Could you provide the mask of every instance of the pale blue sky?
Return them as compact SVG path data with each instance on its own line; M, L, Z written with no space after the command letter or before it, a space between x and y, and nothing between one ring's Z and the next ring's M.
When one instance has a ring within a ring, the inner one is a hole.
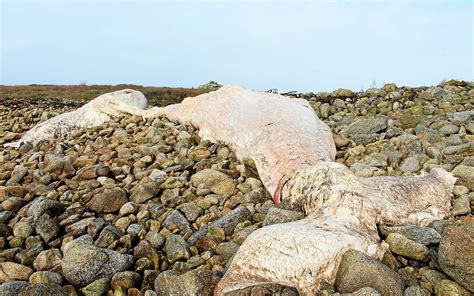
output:
M210 80L215 80L225 84L239 84L250 88L264 90L277 87L280 91L298 90L303 91L332 90L341 87L357 90L369 88L374 80L378 86L385 82L394 82L400 85L431 85L450 78L473 80L473 1L232 1L40 1L0 0L1 20L0 84L77 84L84 82L91 84L110 84L129 83L160 86L197 86Z

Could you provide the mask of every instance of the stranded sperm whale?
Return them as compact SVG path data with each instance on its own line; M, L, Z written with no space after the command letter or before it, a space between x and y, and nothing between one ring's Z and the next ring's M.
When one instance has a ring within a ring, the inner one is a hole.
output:
M252 233L241 246L215 291L216 295L263 283L279 283L297 288L301 294L314 294L322 281L333 284L341 257L348 249L355 249L379 259L387 247L380 240L376 227L377 223L426 225L434 220L446 218L449 214L450 198L455 179L450 173L437 168L424 177L381 177L359 178L343 165L335 162L336 151L330 128L320 120L306 101L273 94L252 91L236 86L226 86L214 92L186 99L182 103L160 108L146 109L146 99L140 93L129 90L103 95L78 110L50 119L26 133L20 141L38 141L55 132L66 132L72 127L87 127L98 126L112 116L129 113L150 118L165 115L171 120L196 126L202 138L226 144L234 150L240 159L251 158L255 163L264 186L271 192L276 203L283 202L292 207L304 210L307 217L298 221L264 227Z

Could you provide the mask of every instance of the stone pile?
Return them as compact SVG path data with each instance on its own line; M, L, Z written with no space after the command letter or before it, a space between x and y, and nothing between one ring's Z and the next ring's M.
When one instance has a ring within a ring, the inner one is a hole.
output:
M0 157L0 287L0 295L153 295L210 295L236 251L249 234L262 226L301 219L304 214L273 206L270 194L262 186L251 160L238 161L229 147L200 139L194 127L172 123L165 118L147 120L125 115L96 128L73 130L62 138L34 145L24 144L18 149L1 148ZM472 82L448 81L437 86L420 88L398 87L393 84L359 93L341 89L334 92L305 95L319 116L331 127L338 151L337 161L345 164L359 176L400 175L418 175L440 166L458 177L452 202L452 219L433 223L427 227L380 225L378 230L390 248L381 263L357 251L349 251L343 256L334 287L328 284L321 287L321 295L352 293L359 295L470 295L474 290L474 220L472 216L474 193L474 90ZM0 100L0 144L14 140L37 123L57 114L74 109L73 105L15 104ZM249 288L232 295L298 295L294 289L273 284Z

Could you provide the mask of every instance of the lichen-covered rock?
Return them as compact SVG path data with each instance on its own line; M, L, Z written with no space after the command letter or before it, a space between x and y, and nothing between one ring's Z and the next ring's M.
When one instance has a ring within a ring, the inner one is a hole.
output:
M21 292L17 295L20 296L68 296L68 294L60 285L52 283L39 283L37 284L33 284L28 286L21 290Z
M189 258L190 256L189 251L189 247L185 240L180 236L176 235L171 235L166 239L166 243L164 247L164 250L170 262L173 262L177 260L184 260Z
M124 272L119 272L115 274L112 278L111 283L111 288L114 289L120 288L127 289L139 286L142 280L142 276L139 273L131 271L122 271Z
M60 285L63 281L63 277L58 273L50 271L36 271L31 275L29 279L30 283L35 284L43 283L44 284L49 284L47 283Z
M30 283L23 281L12 280L10 281L4 282L4 283L0 285L0 295L3 296L17 295L22 290L30 285Z
M89 296L104 295L107 291L110 285L110 279L108 278L100 278L96 280L95 280L86 286L81 289L81 291L85 296Z
M467 187L472 191L474 191L474 167L469 166L461 164L457 166L456 166L452 172L454 176L459 178L458 184L459 184L463 185Z
M474 222L471 221L458 224L449 225L444 229L439 248L439 263L444 272L450 276L465 288L474 293Z
M196 187L203 186L211 190L213 193L221 195L225 197L228 197L232 195L235 189L235 185L233 179L229 176L223 173L216 170L210 169L204 169L195 174L191 178L192 185Z
M3 283L9 281L15 280L24 281L28 281L29 278L33 271L32 269L26 266L16 263L6 261L8 262L1 262L0 265L0 283Z
M143 203L157 195L161 189L160 184L164 181L158 182L153 180L149 178L144 178L132 189L132 193L130 197L131 201L138 204Z
M268 211L264 221L263 220L263 225L268 225L281 223L285 223L298 220L304 218L304 213L297 211L288 210L280 208L275 207L271 207Z
M236 226L240 223L245 221L249 219L251 215L250 211L244 207L237 207L237 208L216 220L210 224L210 225L224 229L224 235L231 235L234 231ZM189 243L193 244L201 237L207 234L208 225L199 230L194 233L188 240Z
M398 233L390 233L387 237L385 241L389 244L390 250L393 253L410 258L421 261L423 261L427 258L429 251L427 247L421 244L409 239L402 235Z
M118 211L124 204L128 202L127 194L122 188L116 187L117 188L106 189L99 193L95 195L89 202L87 206L94 211L100 213L112 213Z
M388 127L386 118L376 118L372 119L359 119L355 121L350 125L348 127L345 131L346 134L350 136L361 134L371 134L379 132L386 129Z
M429 296L432 294L427 290L418 286L409 286L411 287L407 287L404 292L404 296Z
M399 275L388 267L380 262L369 257L363 253L355 250L350 250L343 254L336 278L336 287L340 293L351 293L365 287L370 287L376 290L383 295L403 295L405 285Z
M447 279L445 279L441 281L435 286L435 291L434 291L436 296L452 295L461 296L468 296L472 295L472 294L468 292L468 291L458 284L457 283Z
M209 295L213 295L214 288L218 279L210 270L196 269L183 274L173 271L166 271L159 274L155 281L155 291L160 295L178 295L187 296L202 295L204 296Z
M61 264L64 276L70 282L79 286L84 286L100 278L110 278L117 272L127 270L134 262L133 256L121 254L115 251L99 248L93 245L90 236L83 236L70 242L65 246L64 257Z
M437 244L441 241L441 236L435 229L428 227L421 227L412 225L396 226L387 226L383 225L379 227L380 234L387 236L391 233L398 233L403 235L409 239L421 244L426 245Z

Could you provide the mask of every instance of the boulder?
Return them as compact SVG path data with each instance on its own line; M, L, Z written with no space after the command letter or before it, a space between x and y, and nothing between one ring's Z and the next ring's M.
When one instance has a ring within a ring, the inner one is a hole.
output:
M74 285L83 286L87 285L96 280L102 278L110 278L117 272L126 270L132 266L134 262L133 256L122 254L111 250L95 247L97 246L92 245L92 238L87 234L68 243L64 248L64 257L61 264L65 278Z
M405 284L399 275L381 262L371 258L363 253L352 249L343 254L337 274L335 284L338 291L344 293L351 293L365 287L370 287L376 290L383 295L403 295Z
M450 276L469 291L474 293L474 221L472 221L462 223L458 225L455 224L449 225L444 229L439 248L439 263L444 272Z

